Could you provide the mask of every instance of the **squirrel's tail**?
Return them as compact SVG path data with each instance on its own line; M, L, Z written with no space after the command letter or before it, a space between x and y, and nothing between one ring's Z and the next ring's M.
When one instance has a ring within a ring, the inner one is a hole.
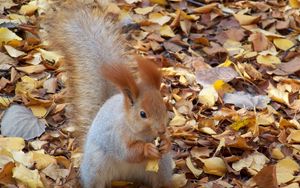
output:
M92 6L83 4L73 3L55 12L46 19L45 29L48 33L47 39L54 50L59 50L64 57L64 65L68 79L66 87L67 89L67 99L70 104L67 109L68 124L78 127L80 135L85 135L101 105L112 95L113 91L112 87L104 80L100 74L100 65L107 63L119 63L126 60L124 58L124 41L120 33L120 26L111 19L105 12L105 8L109 1L107 0L96 0L99 6Z

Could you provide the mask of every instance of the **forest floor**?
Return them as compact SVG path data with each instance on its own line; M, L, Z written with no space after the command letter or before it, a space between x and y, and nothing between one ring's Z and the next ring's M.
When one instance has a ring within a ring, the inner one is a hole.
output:
M139 53L155 61L161 68L163 75L162 93L168 109L170 121L169 126L172 142L172 153L174 161L174 180L178 187L196 187L219 188L228 187L299 188L300 180L300 18L300 0L245 1L181 0L121 0L110 5L108 11L122 22L132 53ZM54 3L48 0L0 0L0 115L1 123L0 148L0 187L78 187L78 169L82 154L78 149L77 139L74 135L76 127L64 127L66 120L64 109L68 105L64 102L66 75L62 66L61 56L47 48L47 42L40 38L44 31L40 21ZM131 187L130 182L116 182L115 186Z

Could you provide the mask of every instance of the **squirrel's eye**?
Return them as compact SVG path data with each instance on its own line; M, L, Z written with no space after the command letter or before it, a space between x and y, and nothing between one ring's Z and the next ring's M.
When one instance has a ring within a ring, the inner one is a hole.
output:
M147 116L145 112L144 111L140 111L140 115L142 118L146 118Z

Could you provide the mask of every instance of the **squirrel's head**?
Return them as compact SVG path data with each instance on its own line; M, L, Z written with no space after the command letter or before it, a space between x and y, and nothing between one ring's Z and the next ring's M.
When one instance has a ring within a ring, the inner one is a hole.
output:
M166 107L160 94L161 74L158 70L156 65L152 61L139 57L135 57L138 65L139 76L137 82L125 64L120 64L102 65L102 74L105 78L113 83L123 93L125 101L124 102L124 106L126 114L126 120L132 132L145 138L152 139L158 136L165 134L166 130L167 118L167 114Z

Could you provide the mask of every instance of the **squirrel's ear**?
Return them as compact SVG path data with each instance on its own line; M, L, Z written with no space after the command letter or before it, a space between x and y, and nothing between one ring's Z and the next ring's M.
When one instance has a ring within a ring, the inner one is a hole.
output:
M138 96L138 88L135 80L134 79L132 74L126 65L122 64L112 63L114 64L105 64L101 66L101 75L106 79L110 81L120 89L123 93L126 98L127 98L131 105L133 105L136 100Z
M161 77L162 77L160 72L158 69L158 68L151 60L137 56L135 58L138 64L138 66L141 78L145 83L152 86L157 89L161 88L160 87L161 81Z

